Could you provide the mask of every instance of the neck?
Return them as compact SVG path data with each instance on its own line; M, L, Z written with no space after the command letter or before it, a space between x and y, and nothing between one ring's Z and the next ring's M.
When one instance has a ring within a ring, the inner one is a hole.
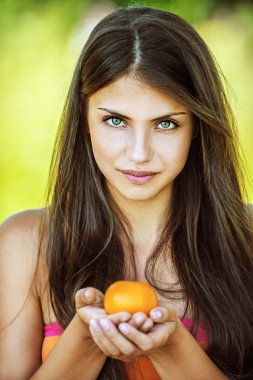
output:
M134 243L139 245L143 245L146 243L154 243L157 239L160 233L164 227L167 220L170 208L170 196L166 195L166 198L163 193L163 195L147 200L134 200L123 198L117 194L117 197L114 196L113 198L117 205L120 209L123 214L129 222L132 229Z

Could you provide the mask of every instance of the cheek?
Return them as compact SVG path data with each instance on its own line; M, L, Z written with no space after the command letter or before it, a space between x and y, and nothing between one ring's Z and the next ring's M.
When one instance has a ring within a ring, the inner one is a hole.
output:
M104 132L102 132L98 134L94 133L91 133L91 142L94 156L97 163L99 167L101 166L105 166L106 162L111 162L119 156L123 148L123 142L118 138L112 138L111 134Z
M189 139L182 141L179 148L178 149L178 156L180 160L185 162L186 161L188 156L191 143L191 139Z
M110 159L110 149L108 144L105 143L107 142L100 140L93 140L92 142L92 146L94 157L99 167L101 167L101 165L106 164L104 163Z
M191 143L191 138L175 138L175 139L167 142L167 145L165 141L164 142L164 143L159 145L160 152L162 152L162 154L164 162L171 167L173 165L176 169L176 167L180 168L180 167L184 166L185 163L187 159Z

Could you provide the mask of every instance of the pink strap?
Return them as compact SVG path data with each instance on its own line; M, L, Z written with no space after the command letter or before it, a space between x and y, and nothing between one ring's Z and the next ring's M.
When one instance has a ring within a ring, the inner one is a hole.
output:
M63 331L63 330L59 323L57 322L55 322L51 324L44 325L44 335L45 337L52 336L57 336L62 335Z
M197 327L197 330L195 335L195 339L198 341L208 341L207 332L205 328L203 323L199 323ZM192 319L188 318L181 318L181 320L185 327L189 330L190 330L193 324L193 323Z

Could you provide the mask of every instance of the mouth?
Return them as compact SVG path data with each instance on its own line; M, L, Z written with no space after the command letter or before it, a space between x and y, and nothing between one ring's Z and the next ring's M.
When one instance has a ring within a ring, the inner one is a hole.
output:
M158 172L148 171L142 171L126 170L122 170L123 175L132 183L135 184L144 184L151 180L157 173Z
M157 172L149 171L142 171L126 170L122 170L121 172L124 174L131 175L137 177L142 177L149 176L157 174Z

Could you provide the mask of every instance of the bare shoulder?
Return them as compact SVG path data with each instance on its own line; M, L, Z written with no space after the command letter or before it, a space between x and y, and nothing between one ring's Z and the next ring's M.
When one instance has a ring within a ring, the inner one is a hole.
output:
M42 221L45 213L45 209L37 209L33 210L29 210L18 213L11 216L0 225L0 256L1 264L11 266L12 270L18 278L24 275L24 272L32 270L36 264L38 257L38 250L40 238L40 230Z
M21 235L26 236L34 235L38 229L46 210L46 208L41 209L36 209L28 210L16 213L12 215L7 219L0 225L0 229L1 237L4 236L8 237L9 235L13 233L17 234L18 239Z

